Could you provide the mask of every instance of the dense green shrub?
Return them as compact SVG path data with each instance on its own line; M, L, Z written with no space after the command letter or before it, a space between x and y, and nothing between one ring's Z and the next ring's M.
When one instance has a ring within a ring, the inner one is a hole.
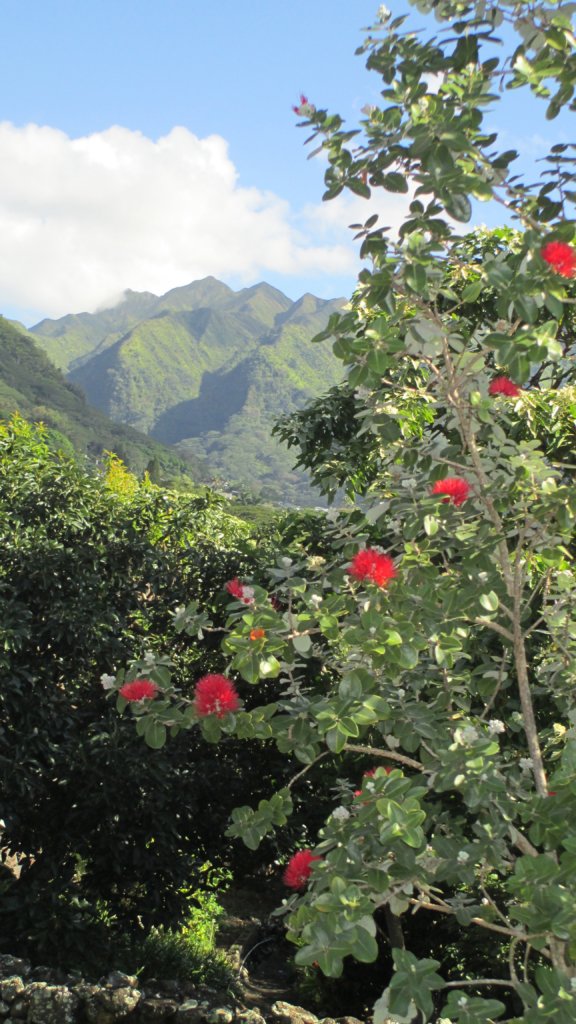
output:
M247 525L224 512L222 501L207 492L204 497L168 494L151 485L140 485L112 458L105 477L90 475L72 456L51 450L43 431L19 419L0 427L0 611L1 635L0 816L4 821L3 853L19 857L19 879L4 871L0 926L0 947L70 963L76 953L79 933L96 944L132 929L179 926L190 912L189 893L197 865L208 856L216 862L233 857L236 845L222 837L231 807L266 785L263 779L281 777L281 756L271 750L269 764L259 756L257 780L251 770L253 754L235 740L216 751L193 734L184 734L166 750L153 752L143 763L140 743L128 722L118 722L99 680L127 660L172 645L173 608L178 601L200 600L221 622L228 598L223 584L234 575L257 573L260 554ZM180 637L172 649L175 675L185 689L204 671L223 669L218 632L202 637Z

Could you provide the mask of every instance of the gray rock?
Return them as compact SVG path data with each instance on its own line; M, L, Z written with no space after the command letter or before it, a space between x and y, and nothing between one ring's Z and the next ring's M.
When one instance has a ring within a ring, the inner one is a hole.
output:
M29 998L27 1024L74 1024L78 1007L80 1002L78 996L64 986L58 985L50 985L45 982L32 982L27 989L28 1000Z
M145 1024L156 1024L156 1022L162 1022L171 1020L176 1012L178 1005L174 1000L158 997L144 998L139 1004L138 1015L138 1019Z
M229 1007L225 1006L223 1007L215 1007L206 1012L205 1017L206 1024L232 1024L235 1016L234 1011Z
M263 1016L258 1010L252 1009L236 1012L236 1021L242 1024L266 1024L265 1018Z
M319 1024L318 1017L306 1009L283 1001L277 1001L272 1006L271 1011L274 1018L279 1024Z
M86 986L93 991L84 994L84 1013L89 1024L113 1024L117 1020L121 1020L133 1011L138 1006L142 995L140 991L131 987L120 987L116 988L97 986Z
M113 971L106 977L106 985L112 988L138 988L138 978L135 976L130 976L118 971Z
M25 986L21 977L17 975L14 975L0 980L0 1000L7 1003L11 1003L19 996L23 993Z
M204 1008L200 1006L198 1000L194 999L189 999L180 1004L175 1015L175 1024L199 1024L205 1020L205 1012Z
M4 978L16 975L26 979L32 970L29 961L8 955L0 955L0 977Z
M25 1019L27 1017L28 1009L28 1004L25 997L27 993L24 993L24 998L16 1000L11 1006L10 1013L11 1018L19 1020Z

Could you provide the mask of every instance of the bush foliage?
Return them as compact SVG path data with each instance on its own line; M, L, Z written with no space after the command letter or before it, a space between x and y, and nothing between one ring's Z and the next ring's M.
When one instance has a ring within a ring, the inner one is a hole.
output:
M0 933L3 949L70 964L77 954L79 934L85 948L151 926L176 928L190 916L190 888L206 856L218 863L235 856L230 843L221 839L232 806L281 774L281 757L274 751L261 763L258 782L246 771L254 756L245 746L233 741L216 752L191 732L142 763L140 743L127 722L118 722L99 680L132 657L147 665L171 643L174 674L185 691L200 672L223 668L218 633L187 637L172 645L175 600L199 600L223 623L228 596L223 587L229 578L256 570L260 556L249 526L227 513L216 496L189 498L140 483L112 456L104 476L92 476L73 456L54 450L41 429L18 418L0 427L0 598L1 646L0 808L3 854L18 859L19 877L3 872Z

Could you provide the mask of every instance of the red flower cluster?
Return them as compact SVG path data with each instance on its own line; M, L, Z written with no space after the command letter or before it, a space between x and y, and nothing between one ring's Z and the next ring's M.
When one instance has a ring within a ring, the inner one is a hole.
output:
M235 711L239 706L239 697L232 681L220 674L209 674L202 677L196 684L194 701L197 717L205 717L213 714L220 718L224 718L227 713Z
M249 636L251 641L256 641L264 638L266 634L264 629L260 628L253 628L250 632Z
M225 585L225 589L233 596L247 605L252 604L254 600L254 593L253 588L242 584L236 576L235 578L229 581Z
M468 499L470 492L470 486L466 480L460 477L449 477L436 481L431 490L431 495L444 495L442 502L450 502L457 506L461 505Z
M576 275L576 251L572 246L560 241L553 241L548 243L540 250L540 254L543 260L550 265L555 272L564 277L571 278Z
M138 679L131 682L125 683L119 690L120 695L126 700L130 702L137 702L144 699L153 699L158 692L158 687L153 681L146 679Z
M307 849L296 852L291 858L287 865L283 874L283 881L286 886L295 890L299 891L304 889L312 871L312 863L317 860L321 860L323 858L313 854L311 850Z
M350 564L349 575L360 581L370 581L383 588L397 575L397 570L391 557L375 549L366 548L357 552Z
M494 378L489 384L488 391L491 396L496 396L517 397L521 392L521 388L508 377L502 375Z

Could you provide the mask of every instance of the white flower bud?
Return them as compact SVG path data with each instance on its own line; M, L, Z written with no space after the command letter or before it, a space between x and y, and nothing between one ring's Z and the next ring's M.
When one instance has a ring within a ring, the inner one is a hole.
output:
M333 818L338 821L343 821L347 820L350 816L350 812L346 807L342 806L337 806L332 813Z
M490 733L494 735L504 733L505 731L505 725L501 720L493 719L488 722L488 728Z

